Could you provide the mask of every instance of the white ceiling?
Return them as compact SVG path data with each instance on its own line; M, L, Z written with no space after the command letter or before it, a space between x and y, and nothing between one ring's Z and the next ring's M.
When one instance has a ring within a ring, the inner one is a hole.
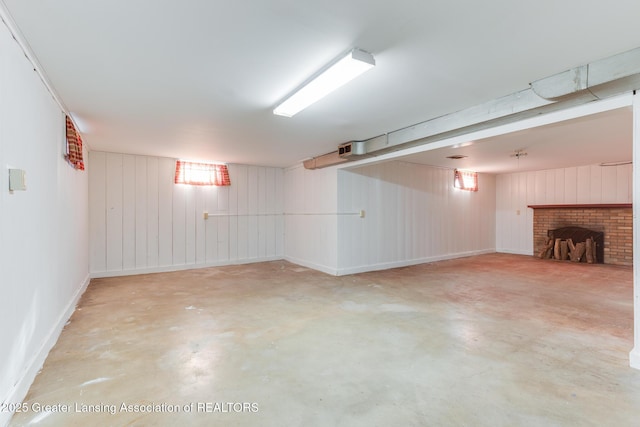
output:
M478 172L493 173L508 173L522 171L531 171L590 165L603 163L610 164L624 163L632 160L632 108L626 107L601 113L480 140L470 141L457 148L449 147L428 151L399 158L399 160L448 168L470 169ZM457 160L447 158L454 155L462 155L467 157ZM518 152L525 154L521 156L514 156Z
M127 0L95 1L77 0L2 0L65 106L85 123L84 140L95 150L287 167L301 160L334 151L341 142L366 139L474 105L526 88L531 81L637 47L640 43L640 4L637 0L589 1L581 0L491 1L357 0L300 1L296 0ZM465 148L477 170L497 171L491 164L508 149L526 148L529 154L520 164L544 155L591 163L609 160L611 138L606 137L612 126L607 120L622 120L614 114L604 114L597 125L579 121L577 130L564 124L483 142ZM353 46L373 53L378 66L291 119L272 115L275 105L317 70ZM599 130L599 139L585 149L586 139ZM432 152L415 161L431 162Z

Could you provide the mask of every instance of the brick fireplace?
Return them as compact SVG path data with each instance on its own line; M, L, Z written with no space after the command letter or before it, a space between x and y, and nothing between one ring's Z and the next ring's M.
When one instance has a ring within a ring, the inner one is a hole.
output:
M538 254L543 249L548 230L571 226L577 226L604 232L604 264L610 264L631 266L633 257L632 204L612 204L610 205L534 205L528 206L534 209L533 223L534 241L534 254Z

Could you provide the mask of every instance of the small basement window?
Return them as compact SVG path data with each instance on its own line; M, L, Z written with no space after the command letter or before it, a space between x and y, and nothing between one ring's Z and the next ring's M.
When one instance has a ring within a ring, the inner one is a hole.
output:
M83 158L83 143L81 135L77 130L70 116L66 116L66 144L67 142L65 158L76 170L85 170Z
M478 176L477 172L460 170L456 169L454 172L454 187L458 189L470 191L478 191Z
M176 162L175 183L178 184L216 186L230 186L230 180L227 165L223 164L191 162L179 160Z

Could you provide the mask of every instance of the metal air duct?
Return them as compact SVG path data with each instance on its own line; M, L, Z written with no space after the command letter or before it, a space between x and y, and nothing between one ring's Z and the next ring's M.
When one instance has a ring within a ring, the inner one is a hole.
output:
M343 155L338 155L339 162L332 163L325 160L315 167L326 167L334 164L361 159L365 156L373 156L417 146L527 118L630 92L640 88L640 47L632 50L562 72L533 82L527 89L468 108L362 141L354 141L339 145L343 147L350 147L349 153L343 148Z

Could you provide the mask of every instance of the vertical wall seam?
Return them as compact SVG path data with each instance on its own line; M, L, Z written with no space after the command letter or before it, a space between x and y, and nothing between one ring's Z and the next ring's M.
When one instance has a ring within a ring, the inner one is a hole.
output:
M108 184L107 177L107 156L106 154L102 156L103 158L103 171L104 195L104 229L103 227L104 234L104 270L106 271L108 270L107 257L107 251L108 221L108 212L107 193L108 189L107 188Z
M121 219L121 228L122 232L121 239L121 271L124 271L125 245L125 238L124 234L125 228L125 218L124 212L125 202L124 185L125 187L124 164L124 154L120 154L121 180L121 213L120 211Z
M156 217L156 230L157 242L156 246L157 256L157 266L160 266L160 206L160 161L158 158L156 170L156 175L155 179L158 184L156 187L156 198L157 202Z

